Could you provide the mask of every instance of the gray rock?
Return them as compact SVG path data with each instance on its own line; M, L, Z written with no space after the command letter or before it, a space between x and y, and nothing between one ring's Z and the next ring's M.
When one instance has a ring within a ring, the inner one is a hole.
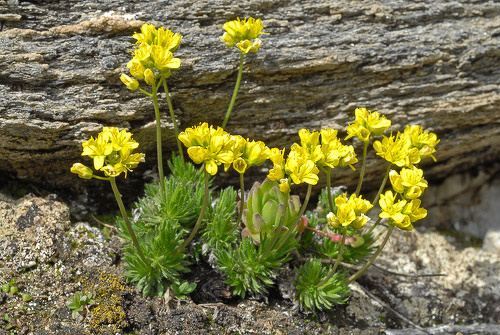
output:
M500 231L500 209L498 200L500 196L500 165L496 164L488 167L476 169L470 172L451 175L440 183L432 184L424 195L423 203L425 207L429 209L429 216L420 225L452 229L462 234L481 239L485 238L489 231Z
M385 273L373 268L368 272L368 278L371 282L372 291L388 304L417 324L424 327L430 327L442 324L467 324L471 322L489 324L500 324L500 253L487 251L476 247L463 247L454 237L447 237L435 232L405 232L397 230L390 239L377 264L388 270L406 274L444 274L443 276L427 277L404 277L389 273Z
M486 235L483 242L483 250L493 253L495 253L500 254L500 231L496 230L490 230Z
M71 163L79 160L80 142L106 125L132 128L147 154L148 168L155 166L152 105L148 100L126 90L119 81L119 74L124 71L132 45L130 35L145 21L167 26L185 36L178 54L184 65L169 81L176 111L182 128L205 120L220 125L234 83L238 54L224 47L219 40L222 25L226 20L250 15L263 18L270 35L264 37L261 53L247 60L242 88L229 129L233 132L281 146L297 140L296 131L302 127L314 128L325 127L342 128L351 117L355 106L367 106L388 114L397 130L409 123L418 123L437 132L442 139L438 155L439 163L430 167L429 176L442 177L454 170L465 170L497 159L500 152L500 113L500 74L498 70L500 37L500 4L493 1L367 1L354 3L346 0L317 2L291 1L205 1L137 2L84 0L65 2L0 2L0 12L4 17L0 40L0 171L14 177L50 186L75 187L77 178L67 173ZM163 103L166 151L175 147L170 122ZM382 168L378 160L370 159L367 180L373 181ZM339 182L351 183L355 176L346 171L336 174Z

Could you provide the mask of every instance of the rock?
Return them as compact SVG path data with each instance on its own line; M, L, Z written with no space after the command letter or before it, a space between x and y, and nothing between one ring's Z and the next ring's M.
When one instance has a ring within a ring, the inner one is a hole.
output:
M486 235L483 242L483 250L484 250L488 252L500 254L500 231L496 230L490 230Z
M443 324L466 324L471 323L500 324L500 253L487 251L476 247L464 247L454 237L445 237L435 232L409 232L395 231L377 263L384 268L396 272L410 274L443 274L443 276L425 277L402 277L372 268L365 279L378 297L417 324L423 327L431 327ZM405 324L399 320L400 324Z
M500 4L493 2L428 1L422 0L407 2L388 0L379 3L343 1L302 2L298 0L279 2L253 0L240 3L178 0L164 3L82 0L67 7L64 3L3 1L0 5L0 20L3 25L0 37L0 171L10 176L51 187L77 188L77 179L68 173L71 163L80 159L80 143L106 125L132 128L147 154L147 168L154 168L154 118L150 101L126 90L119 81L119 74L124 71L132 46L131 34L145 21L167 26L185 36L178 52L184 66L169 80L175 108L182 128L205 120L220 125L234 83L238 54L224 47L219 40L222 25L226 20L250 15L263 18L270 35L263 36L263 47L259 55L247 58L243 83L229 130L251 138L266 140L271 145L285 145L297 140L297 129L327 127L342 128L351 117L355 106L367 106L387 114L393 121L396 130L408 123L417 123L436 131L442 139L438 156L439 162L430 169L429 176L442 178L454 170L463 171L498 159L500 138L499 117L500 93L499 54ZM162 100L166 150L174 148L171 124ZM373 181L383 168L371 156L367 181ZM356 176L346 171L336 175L340 183L350 184Z
M500 165L495 164L488 167L480 168L464 173L452 174L440 183L431 184L429 188L424 195L423 203L425 207L429 209L429 215L419 226L430 226L460 232L465 239L467 234L476 238L483 239L489 231L500 231L500 209L497 202L500 197Z

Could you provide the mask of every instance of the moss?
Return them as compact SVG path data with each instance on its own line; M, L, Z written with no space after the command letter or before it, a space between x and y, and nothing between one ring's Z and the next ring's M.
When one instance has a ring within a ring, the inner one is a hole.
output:
M86 290L94 293L94 304L90 309L90 315L88 320L88 324L93 333L98 334L106 334L119 332L128 326L124 304L124 295L130 291L123 283L119 277L113 274L104 272L99 274L97 278L93 280L89 280L86 284Z

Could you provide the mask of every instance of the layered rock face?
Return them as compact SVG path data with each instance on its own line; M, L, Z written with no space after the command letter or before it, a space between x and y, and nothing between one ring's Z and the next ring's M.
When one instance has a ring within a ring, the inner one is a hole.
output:
M285 145L297 140L296 131L301 128L342 127L352 118L355 106L365 106L386 113L398 130L408 123L418 123L437 132L442 139L437 162L429 171L429 177L443 177L452 170L463 170L499 159L500 147L500 4L493 1L346 1L200 1L138 2L82 0L64 1L31 1L3 0L0 4L0 125L0 173L53 187L72 187L77 179L68 173L71 163L79 158L81 141L108 125L131 128L147 153L149 168L154 167L154 117L151 101L129 91L119 82L119 74L124 71L132 46L131 34L147 21L166 26L185 36L178 54L184 66L169 80L175 108L182 128L204 120L220 125L234 83L238 60L237 52L228 49L219 41L224 21L238 17L253 16L262 18L270 35L263 36L263 46L259 54L248 58L243 83L229 130L251 138L267 140L270 145ZM163 103L166 148L174 149L174 140L170 121ZM368 180L373 179L380 163L372 157L368 165ZM356 177L347 172L338 176L340 182L349 183Z

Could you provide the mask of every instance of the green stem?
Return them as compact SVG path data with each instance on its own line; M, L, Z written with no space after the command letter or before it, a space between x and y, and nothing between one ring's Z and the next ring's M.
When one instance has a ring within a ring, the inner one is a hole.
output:
M333 196L332 198L331 187L331 173L332 169L331 168L327 168L326 173L326 180L327 192L328 200L330 208L330 210L332 213L334 209Z
M160 183L160 193L163 200L165 197L165 181L163 168L162 147L162 142L161 123L159 107L158 100L157 91L157 87L153 85L152 90L152 98L154 106L156 125L156 131L157 153L157 160L158 168Z
M384 189L388 179L389 174L392 164L389 164L386 170L386 172L378 191L373 201L372 200L372 205L374 206L376 205L379 198Z
M334 274L339 265L342 260L343 255L345 248L345 232L342 232L342 236L339 249L338 254L333 267L332 271Z
M135 233L130 222L129 218L122 200L122 196L118 189L115 178L111 177L109 180L122 217L126 225L129 234L132 240L133 244L137 251L140 257L145 264L150 264L146 260Z
M382 219L379 217L377 221L373 224L367 232L366 234L368 235L372 233L375 228L379 225Z
M179 130L172 103L166 79L165 80L164 78L163 83L164 90L166 94L166 99L170 115L171 121L172 119L176 140L178 149L182 162L184 162L184 158L182 146L180 141L178 137L179 135Z
M182 251L189 245L196 235L201 226L204 216L206 210L208 205L209 189L209 178L208 173L204 168L204 196L202 206L197 220L189 236L183 243L179 248L180 251Z
M342 257L345 249L345 231L343 231L339 249L338 254L335 260L334 266L333 267L328 273L326 277L320 282L318 286L320 286L326 283L335 273L339 265L342 261Z
M229 120L232 111L234 107L239 90L242 78L243 73L244 61L244 57L245 57L243 53L240 53L240 60L239 67L236 84L235 85L231 99L223 121L222 128L225 128Z
M356 189L355 194L358 195L360 193L364 177L366 168L366 163L367 149L369 144L369 140L366 142L364 142L363 152L362 161L362 166L360 172L359 180Z
M383 241L376 251L363 267L350 277L348 281L350 283L356 280L364 274L367 270L373 263L380 254L390 237L393 231L394 227L395 226L390 226L388 229Z
M244 197L245 192L244 183L244 174L242 173L240 173L240 220L242 220L244 207L245 199L245 195Z
M304 198L304 202L300 210L298 218L300 220L302 216L303 216L307 207L310 197L312 189L312 185L308 184L308 187L305 199Z
M141 88L139 88L139 91L146 95L146 96L150 97L152 96L151 93Z

